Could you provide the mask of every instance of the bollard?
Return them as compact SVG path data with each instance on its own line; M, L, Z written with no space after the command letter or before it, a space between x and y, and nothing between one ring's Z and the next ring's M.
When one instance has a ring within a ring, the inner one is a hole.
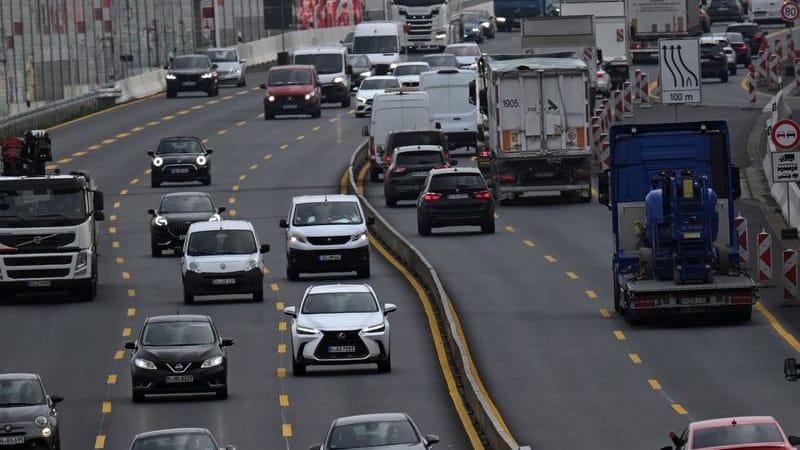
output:
M633 97L632 89L632 85L630 81L624 81L623 84L623 117L633 117L633 106L632 95Z
M777 56L773 54L768 57L769 83L769 87L772 89L778 89L779 82L778 78L779 66L779 61Z
M767 232L762 229L762 232L758 233L757 237L758 249L758 281L761 286L769 286L772 279L772 265L773 261L772 256L772 250L771 237Z
M747 75L748 97L748 101L751 108L755 108L757 99L756 94L757 90L753 72L751 70Z
M609 144L608 135L604 133L601 136L601 147L600 158L602 165L602 170L605 171L610 169L610 151Z
M749 236L747 228L748 224L747 219L739 214L734 219L737 236L739 259L741 266L746 266L749 261Z
M621 90L613 90L612 95L614 108L613 109L613 123L618 124L622 122L623 117L624 113L623 100L623 95Z
M784 299L789 300L797 300L798 294L798 283L797 260L797 250L788 249L783 251L783 283Z
M642 72L640 75L641 99L640 108L650 108L649 87L648 81L648 77L646 72Z
M633 80L634 80L632 89L633 93L632 97L633 103L639 104L641 101L641 92L640 81L641 69L634 69L634 76Z
M782 41L780 37L776 37L774 41L774 54L778 57L779 61L783 60L784 54L784 50Z

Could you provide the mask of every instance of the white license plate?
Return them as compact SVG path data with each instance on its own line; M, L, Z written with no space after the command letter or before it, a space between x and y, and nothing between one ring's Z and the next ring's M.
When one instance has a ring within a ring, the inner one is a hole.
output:
M354 353L355 351L355 346L329 346L328 349L329 353Z
M171 169L171 173L178 174L185 174L189 173L189 169L187 168L174 168L176 169Z
M195 86L197 83L193 81L186 81L181 84L184 86Z
M420 172L412 172L410 175L414 177L426 177L428 176L428 172L418 171Z
M319 258L320 261L336 261L341 260L341 255L335 254L333 255L320 255Z
M468 194L464 193L461 193L457 194L450 194L446 197L449 199L466 199L468 198Z
M297 109L298 107L298 105L290 104L286 104L288 105L283 105L283 109Z
M230 285L235 284L236 280L233 278L220 278L216 279L213 279L212 282L213 285Z
M688 298L684 298L680 299L680 303L683 305L697 305L706 304L709 300L705 297L686 297Z
M174 376L167 376L165 379L165 383L189 383L193 382L193 375L176 375Z
M28 282L28 286L31 287L50 287L51 285L51 281L49 280L33 280Z
M24 436L13 436L11 437L0 437L0 445L15 445L24 444L25 440Z

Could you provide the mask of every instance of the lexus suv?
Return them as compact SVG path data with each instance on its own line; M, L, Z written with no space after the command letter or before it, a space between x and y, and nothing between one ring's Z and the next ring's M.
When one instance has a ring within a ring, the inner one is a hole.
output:
M220 220L220 213L226 210L225 206L216 207L210 194L203 192L175 192L162 195L158 209L149 209L148 213L152 216L150 227L152 256L156 257L161 256L163 250L177 250L182 248L185 236L191 223L210 220Z
M264 108L264 120L272 120L278 115L287 115L308 114L315 118L321 117L321 87L316 69L313 65L286 65L271 67L267 74L267 83L259 86L266 91L263 102Z
M57 411L55 405L63 400L61 396L47 394L43 383L39 375L27 373L8 373L0 375L0 425L0 448L18 449L23 448L45 448L51 450L60 450L60 436Z
M372 288L368 285L353 285L337 284L313 286L307 288L298 310L293 305L284 309L286 315L293 317L291 325L293 369L294 375L302 375L306 373L306 366L310 364L348 364L377 363L379 372L389 372L391 368L390 343L390 327L386 315L396 310L396 306L392 304L380 305Z
M228 397L226 347L233 345L233 340L221 338L209 316L182 314L150 317L145 320L137 340L125 343L125 348L133 351L130 362L133 402L143 401L146 394L163 394L213 392L220 400Z
M199 181L204 185L209 185L211 181L211 166L209 155L213 153L213 149L205 148L201 140L196 137L168 137L161 140L156 150L146 152L151 158L151 187L158 187L163 182L174 182Z
M185 55L174 57L169 65L164 68L168 71L165 76L166 80L166 98L175 98L178 92L187 91L201 91L206 93L210 96L218 96L219 83L217 71L217 65L212 63L208 56L204 55Z

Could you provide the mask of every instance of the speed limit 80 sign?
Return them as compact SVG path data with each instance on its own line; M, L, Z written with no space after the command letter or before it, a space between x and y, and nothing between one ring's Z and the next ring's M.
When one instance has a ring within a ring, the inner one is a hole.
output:
M781 15L783 20L787 22L792 22L797 19L800 14L800 9L796 3L792 1L788 1L783 4L781 8Z

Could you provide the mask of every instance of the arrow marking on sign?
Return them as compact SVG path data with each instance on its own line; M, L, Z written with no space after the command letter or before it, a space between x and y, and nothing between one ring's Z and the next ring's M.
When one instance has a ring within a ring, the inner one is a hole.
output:
M677 47L678 51L678 56L681 63L685 69L685 73L692 77L694 80L694 86L699 86L699 81L697 76L686 63L683 58L682 53L682 48L680 45ZM692 83L687 83L690 84Z
M674 71L669 63L668 59L667 58L667 47L665 44L662 48L664 57L664 60L666 64L667 69L669 70L671 75L673 79L673 86L677 87L678 81L677 83L677 78Z
M670 46L670 56L672 61L672 65L677 71L681 79L681 87L686 87L686 79L681 71L678 67L678 64L675 57L675 52L676 48L674 46Z

